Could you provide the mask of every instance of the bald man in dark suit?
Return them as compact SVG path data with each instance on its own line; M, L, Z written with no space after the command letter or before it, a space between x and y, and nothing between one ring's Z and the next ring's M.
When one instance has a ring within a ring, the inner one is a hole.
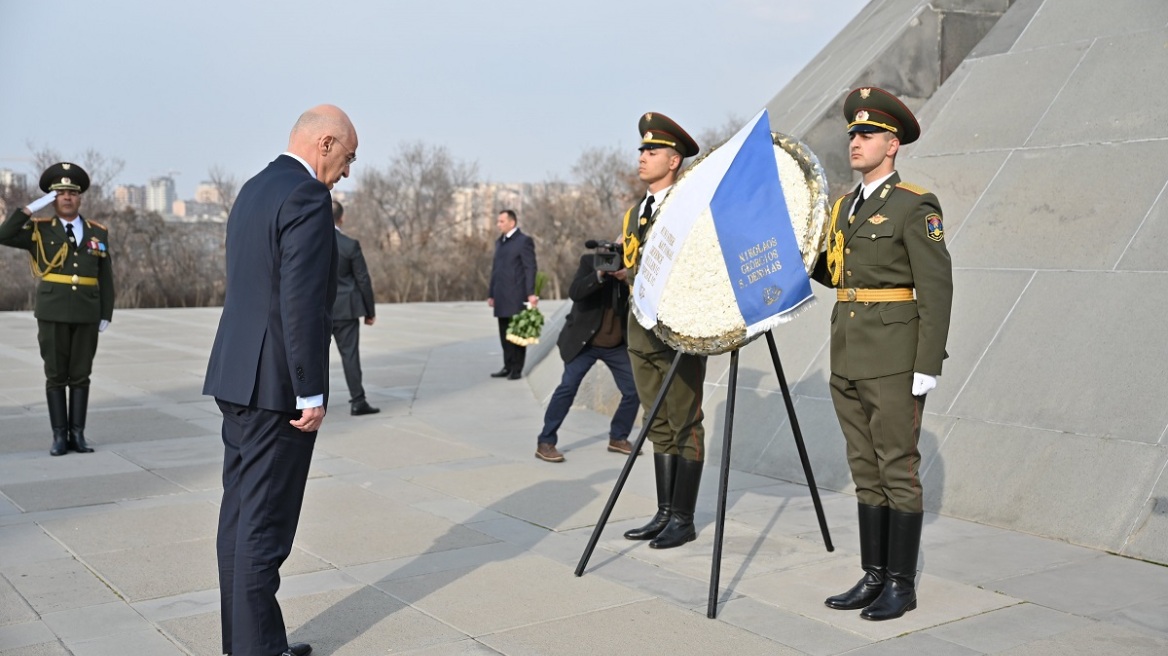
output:
M276 593L280 584L279 568L289 555L298 522L316 435L326 412L329 346L336 287L337 249L329 189L349 172L356 155L357 134L349 118L337 106L323 105L303 113L292 129L287 150L243 186L228 218L226 242L227 285L223 311L210 358L203 393L214 397L223 415L223 493L217 539L224 652L238 656L304 656L313 650L306 644L289 645Z

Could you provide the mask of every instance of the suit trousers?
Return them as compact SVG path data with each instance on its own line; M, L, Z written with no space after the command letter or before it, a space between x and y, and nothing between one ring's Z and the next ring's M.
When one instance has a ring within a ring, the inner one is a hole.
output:
M38 341L45 371L47 389L62 389L66 387L89 387L93 361L98 343L99 323L72 323L38 320Z
M925 398L912 396L913 371L869 379L852 381L834 374L830 378L831 393L837 416L846 441L848 460L859 503L872 506L888 506L894 510L911 513L923 512L922 490L919 478L920 455L918 444Z
M349 320L334 320L332 326L332 334L340 354L346 382L350 395L350 403L355 403L365 399L365 393L362 383L362 372L359 353L360 319L355 319Z
M271 656L283 652L288 646L284 621L275 595L280 585L279 568L290 553L300 514L316 433L304 433L288 424L299 415L242 406L216 399L224 418L222 433L225 451L223 473L223 498L220 510L217 544L224 652L240 656Z
M525 362L526 347L511 343L506 338L507 329L512 317L498 317L499 331L503 352L504 368L513 374L522 374Z
M608 367L621 394L621 399L610 424L609 436L611 440L627 440L635 420L639 405L637 390L633 378L629 357L625 345L608 348L587 346L571 360L566 363L561 381L553 393L545 413L543 429L537 439L538 443L557 444L558 438L557 432L567 415L584 377L597 361L603 361Z
M647 437L654 443L654 453L680 456L687 460L702 462L705 458L702 401L707 357L688 354L683 354L672 382L661 407L650 425ZM663 343L630 315L629 326L629 354L639 398L647 416L663 384L677 352Z

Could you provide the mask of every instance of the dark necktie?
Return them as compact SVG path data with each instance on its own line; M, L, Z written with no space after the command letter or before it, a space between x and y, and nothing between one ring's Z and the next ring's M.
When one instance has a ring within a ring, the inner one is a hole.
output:
M646 201L644 209L641 214L639 224L639 229L638 236L639 240L643 242L648 222L652 215L654 201L655 199L653 195L649 195Z
M76 243L73 226L71 223L66 223L65 227L67 234L68 241L71 245Z
M862 185L857 192L857 199L853 207L849 223L851 223L858 214L865 200Z

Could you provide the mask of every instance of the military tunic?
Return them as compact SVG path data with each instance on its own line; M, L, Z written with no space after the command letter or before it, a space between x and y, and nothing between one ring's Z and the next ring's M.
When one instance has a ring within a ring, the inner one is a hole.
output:
M855 198L855 190L837 201L833 207L833 225L827 249L842 260L832 271L822 255L813 277L828 287L861 290L915 290L915 300L879 301L839 299L831 315L831 390L838 417L847 442L848 456L859 503L921 513L923 505L918 473L920 456L917 446L925 398L911 395L914 372L934 376L941 374L952 304L952 267L944 239L940 205L935 195L901 180L895 172L862 206L850 222L847 216Z
M112 320L114 301L114 286L107 228L98 223L82 219L83 227L80 243L69 246L65 229L58 218L31 218L21 209L17 209L0 226L0 244L29 251L35 274L41 279L37 287L34 316L38 319L38 337L48 388L87 387L97 344L99 322Z
M702 400L707 357L683 353L672 382L660 408L649 428L648 437L654 443L654 453L680 456L687 460L703 462L705 457ZM631 302L628 322L628 348L634 379L645 415L649 413L677 353L650 330L644 328L633 315ZM637 218L641 204L637 203L625 214L623 225L623 238L626 244L625 263L628 269L627 282L632 288L640 260L642 249L637 233L647 235L652 225L651 221L644 231L638 231Z

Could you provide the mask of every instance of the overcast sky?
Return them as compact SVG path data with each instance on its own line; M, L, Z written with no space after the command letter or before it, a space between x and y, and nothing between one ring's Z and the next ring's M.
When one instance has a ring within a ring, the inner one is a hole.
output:
M573 0L320 0L167 2L156 0L0 0L0 166L38 176L31 168L29 143L73 157L90 147L127 163L117 182L144 184L149 177L174 171L180 198L187 198L215 164L246 180L285 148L289 128L303 109L326 101L343 107L354 121L360 138L355 176L363 165L385 166L401 142L418 141L447 147L457 159L477 163L482 181L527 182L569 178L571 166L586 147L626 146L635 157L638 117L647 110L668 114L694 135L736 116L746 120L759 110L866 4L868 0ZM337 188L352 190L352 179Z

